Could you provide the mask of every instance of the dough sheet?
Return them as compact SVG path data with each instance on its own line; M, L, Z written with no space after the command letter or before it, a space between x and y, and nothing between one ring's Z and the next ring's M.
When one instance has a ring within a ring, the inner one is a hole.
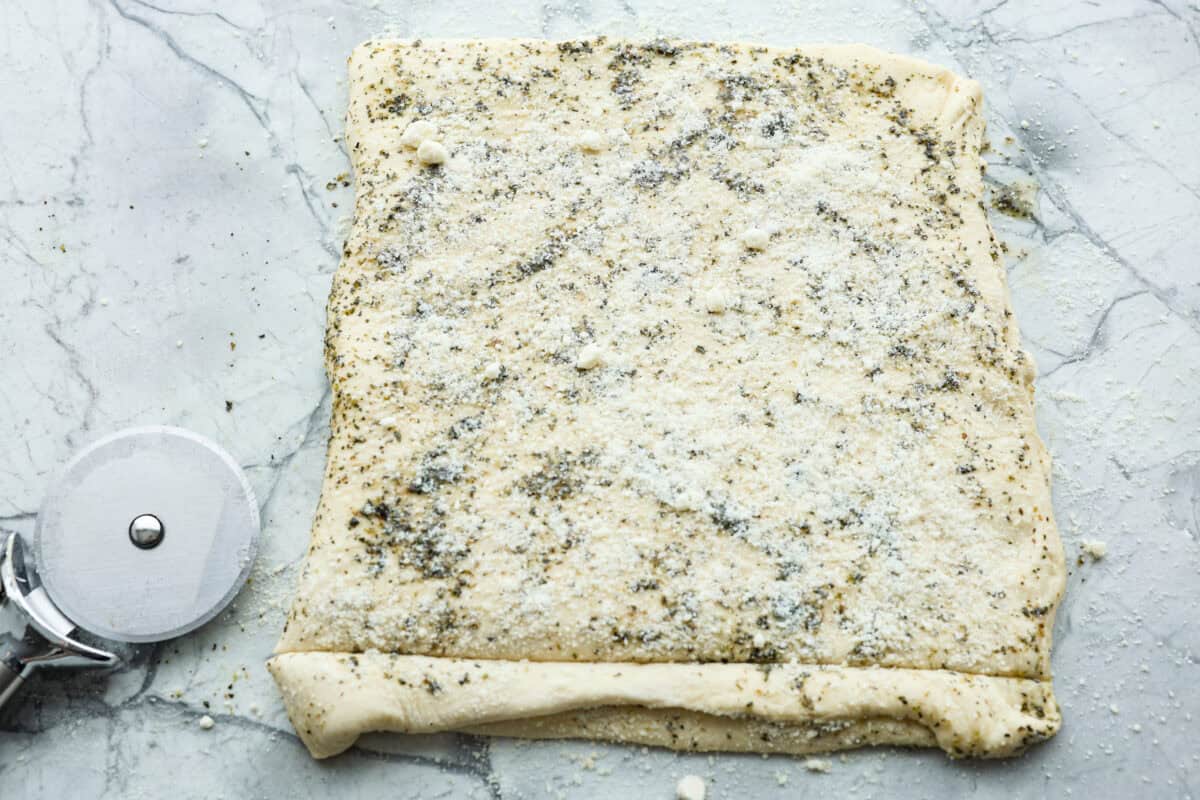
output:
M936 66L862 46L763 47L740 44L574 40L372 40L352 53L347 137L357 185L354 221L330 294L325 359L335 399L325 481L296 598L271 667L299 735L317 758L343 751L364 731L459 731L540 738L584 737L687 749L806 753L875 744L937 746L954 756L1007 756L1054 734L1061 721L1050 686L1050 634L1066 571L1051 509L1049 456L1035 429L1032 361L1021 347L999 250L983 210L981 93L977 84Z

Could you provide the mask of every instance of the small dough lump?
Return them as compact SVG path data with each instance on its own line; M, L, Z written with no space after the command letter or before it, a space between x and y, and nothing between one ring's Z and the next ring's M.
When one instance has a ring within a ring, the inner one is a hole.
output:
M420 162L426 165L439 165L445 162L448 157L448 153L446 149L443 145L436 141L430 139L422 142L417 150L417 157Z
M425 120L418 120L409 124L404 131L400 139L401 145L410 149L416 149L425 141L432 138L436 133L436 129L433 124Z
M589 129L582 132L579 137L578 142L581 149L587 152L599 152L605 149L605 141L601 134L594 130Z
M712 314L722 314L727 310L729 303L725 292L718 288L713 288L705 295L704 304L707 311Z
M762 250L766 248L769 242L769 234L765 230L755 227L751 227L743 232L740 238L742 243L747 249L756 250Z
M589 370L600 366L604 361L603 353L599 345L593 343L585 346L581 349L576 363L576 367L581 370Z

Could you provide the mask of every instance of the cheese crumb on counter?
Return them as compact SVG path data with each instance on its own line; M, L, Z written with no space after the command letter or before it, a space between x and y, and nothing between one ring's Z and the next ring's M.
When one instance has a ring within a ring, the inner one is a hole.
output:
M215 725L215 721L211 716L206 714L201 717L198 721L198 726L204 730L211 730Z
M832 763L829 759L809 758L804 761L803 765L806 770L817 773L825 774L830 772L832 768Z
M1094 561L1102 560L1107 554L1107 544L1099 540L1081 540L1080 551Z
M705 800L706 794L706 783L702 778L696 775L687 775L679 780L676 787L676 796L677 800Z

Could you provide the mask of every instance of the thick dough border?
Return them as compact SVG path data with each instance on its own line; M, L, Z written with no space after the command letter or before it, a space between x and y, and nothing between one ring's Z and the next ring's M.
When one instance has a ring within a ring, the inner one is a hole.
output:
M1047 681L930 670L783 665L767 668L744 664L612 664L468 660L370 653L279 653L267 665L283 691L286 709L303 742L318 759L344 752L364 732L422 733L459 731L538 738L591 738L663 746L675 749L800 753L828 751L871 744L937 746L954 756L1004 757L1055 734L1061 720ZM450 701L442 694L449 685L455 687Z

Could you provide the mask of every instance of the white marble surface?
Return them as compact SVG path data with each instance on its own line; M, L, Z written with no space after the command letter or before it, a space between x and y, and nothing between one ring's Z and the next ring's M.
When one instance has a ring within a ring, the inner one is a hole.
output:
M177 642L131 652L129 665L116 675L44 675L0 721L2 797L541 797L671 797L677 777L693 771L709 779L711 798L823 796L902 797L1189 797L1200 793L1200 344L1200 12L1191 0L1108 0L1056 6L1025 0L915 5L895 0L853 3L756 0L735 8L660 0L557 0L511 3L458 0L376 3L341 0L5 0L0 5L0 442L0 529L29 532L49 473L75 450L106 431L157 421L189 427L223 442L246 468L260 495L265 522L263 546L250 586L220 620ZM1055 458L1055 502L1073 572L1058 622L1054 667L1066 723L1058 738L1006 763L955 763L934 752L869 751L833 758L829 774L809 773L797 759L685 755L587 743L527 744L460 737L372 738L333 762L313 763L291 732L263 664L280 629L319 486L330 403L321 365L323 307L352 196L336 179L349 168L341 141L345 58L354 43L382 32L425 36L633 34L773 42L862 41L953 66L983 82L989 105L993 185L1030 182L1038 188L1033 220L996 216L1021 326L1040 366L1038 420ZM1083 538L1108 542L1105 560L1074 564ZM210 731L197 725L205 712L217 721Z

